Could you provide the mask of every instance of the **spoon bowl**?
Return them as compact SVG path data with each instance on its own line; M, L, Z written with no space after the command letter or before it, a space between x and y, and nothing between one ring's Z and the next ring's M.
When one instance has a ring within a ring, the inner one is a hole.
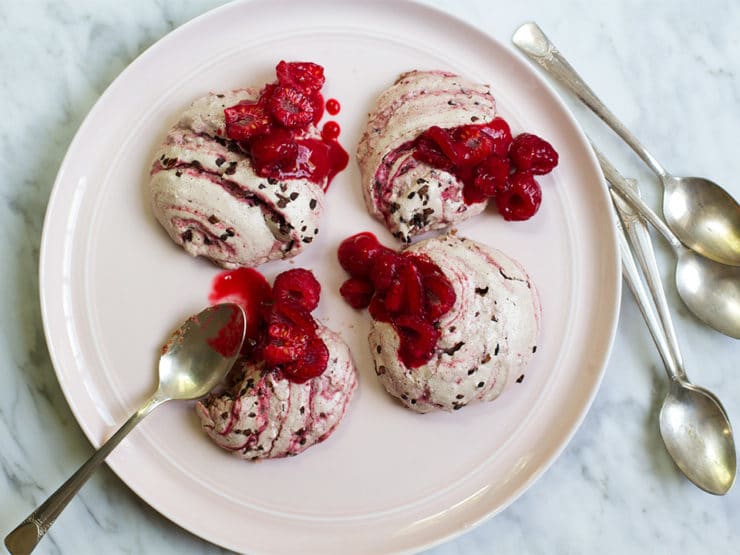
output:
M236 304L227 303L209 307L186 321L171 337L162 349L159 365L159 382L158 395L173 400L188 400L197 399L205 395L221 382L233 364L243 342L246 326L244 311Z
M664 188L663 211L666 222L681 242L694 251L719 263L734 266L740 266L740 207L733 197L717 184L707 179L696 177L677 177L666 175L663 179Z
M664 215L669 228L689 248L717 262L740 267L740 206L732 196L715 183L707 179L695 177L675 177L670 175L658 161L611 111L601 101L558 50L537 24L530 22L519 27L512 37L513 43L532 60L571 91L633 149L633 150L660 179L664 187Z
M717 263L682 247L677 251L678 257L676 269L676 284L679 295L688 308L702 321L724 334L740 340L740 268Z
M670 390L664 401L659 418L661 435L669 453L680 470L699 488L716 495L725 495L735 483L736 453L731 426L724 409L719 401L711 392L685 381L672 381Z

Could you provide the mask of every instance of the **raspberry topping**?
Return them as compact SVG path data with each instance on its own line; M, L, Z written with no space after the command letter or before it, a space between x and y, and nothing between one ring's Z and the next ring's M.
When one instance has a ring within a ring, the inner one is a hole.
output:
M273 297L276 303L281 304L285 304L292 303L310 312L317 308L319 302L321 287L311 271L299 268L284 272L277 276L273 285Z
M526 220L532 217L538 210L541 203L541 189L531 173L526 171L522 172L517 171L510 176L504 189L496 196L496 201L499 212L505 220L512 221L517 221Z
M508 158L501 158L497 156L490 156L475 168L474 186L487 196L494 196L505 187L508 178L510 173L510 163Z
M229 107L224 110L226 129L226 135L230 138L240 141L248 141L255 137L269 133L272 129L272 121L264 106L257 104L243 102L233 106Z
M224 109L225 131L217 133L239 143L238 147L250 157L254 171L259 176L278 180L291 179L307 179L326 188L336 174L347 166L349 156L337 140L340 130L338 124L328 125L320 138L312 138L317 132L314 126L321 120L324 110L324 100L320 92L325 80L322 66L308 62L281 62L276 67L277 83L268 83L262 90L257 102L243 102Z
M513 139L508 123L502 118L497 117L487 123L464 125L448 129L432 126L418 136L411 144L414 158L437 169L452 173L463 185L463 200L468 205L485 202L489 197L497 200L501 214L508 220L526 220L536 213L541 201L541 190L532 176L547 174L558 165L558 154L550 144L535 135L524 133ZM515 172L525 172L529 174L529 178L513 177Z
M394 323L397 331L401 339L399 350L399 356L405 365L412 368L420 366L430 360L434 352L435 347L439 337L439 333L432 324L424 320L418 316L408 315L402 315L397 318Z
M484 131L482 127L473 125L466 125L457 127L453 130L452 135L454 142L455 164L464 167L472 167L482 162L493 153L494 145L493 139Z
M293 269L277 275L272 289L260 273L252 269L241 268L236 270L219 274L214 281L210 301L215 303L227 300L239 303L245 310L247 317L247 333L249 340L242 351L242 356L252 359L258 358L264 361L266 371L273 371L294 382L301 383L322 374L327 366L329 355L325 344L317 334L318 325L310 313L318 304L320 293L320 284L308 269Z
M493 120L482 126L482 131L489 135L493 141L493 154L500 158L506 158L512 141L512 135L508 124L502 117L495 117Z
M347 303L354 308L358 309L367 308L371 301L374 291L374 287L369 281L359 278L350 278L344 282L340 288L340 293Z
M554 169L558 163L558 155L550 143L533 134L524 133L517 136L512 145L509 154L514 165L518 170L529 171L536 175L543 175L548 173Z
M414 368L428 362L433 355L439 336L436 325L441 317L451 310L456 300L454 289L439 267L426 257L410 253L398 253L380 244L373 234L364 232L345 239L340 245L338 254L341 265L352 277L344 282L340 289L343 298L352 306L359 309L367 307L374 320L391 323L400 338L398 356L407 367Z
M291 87L301 91L312 92L316 92L320 91L325 82L324 70L322 66L309 62L289 62L281 61L276 67L276 73L278 81L282 86Z
M308 96L300 90L285 86L278 86L271 96L269 101L269 105L272 116L281 124L288 128L300 128L304 127L314 119L314 108Z
M384 251L389 250L380 244L374 234L367 232L363 232L350 237L346 239L339 245L338 252L338 256L339 262L343 269L353 277L360 278L369 278L371 271L371 267L377 255Z

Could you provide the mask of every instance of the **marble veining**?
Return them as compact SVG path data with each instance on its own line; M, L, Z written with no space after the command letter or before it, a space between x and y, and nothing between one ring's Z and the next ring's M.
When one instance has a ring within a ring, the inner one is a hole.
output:
M38 254L44 211L55 175L72 136L92 104L118 73L149 45L177 26L221 3L214 0L135 0L119 2L29 0L25 2L3 2L0 9L0 181L0 306L4 313L0 330L0 532L3 536L70 474L90 454L90 448L65 401L50 362L43 335L38 298ZM430 555L506 553L528 554L571 553L732 553L740 551L740 488L720 499L703 493L681 478L658 439L657 411L666 389L659 360L629 293L625 293L614 351L601 389L584 423L563 454L542 478L508 509L465 535L428 551ZM732 0L653 2L606 0L596 3L585 0L544 1L426 0L430 4L461 17L504 39L523 21L535 19L607 103L672 172L708 175L740 198L740 159L736 154L740 112L739 3ZM137 498L109 469L100 470L60 518L37 552L50 554L127 553L221 553L220 549L178 528ZM674 259L663 243L655 242L690 377L720 394L732 420L740 427L740 381L736 378L739 344L700 325L681 304L671 280ZM567 100L584 127L625 174L641 179L645 200L657 206L659 190L654 180L632 155L588 111Z

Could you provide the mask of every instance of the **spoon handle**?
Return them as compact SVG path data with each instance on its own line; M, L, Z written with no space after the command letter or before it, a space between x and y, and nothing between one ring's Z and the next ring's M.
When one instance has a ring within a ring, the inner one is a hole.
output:
M646 280L648 289L651 295L670 347L675 362L681 374L685 377L684 364L661 279L652 243L646 226L643 220L625 200L612 187L611 192L615 206L631 244L638 263ZM635 180L625 180L625 183L639 195L639 189Z
M61 486L41 505L25 519L22 523L6 536L5 544L9 552L13 555L25 555L31 553L62 511L87 481L94 471L120 442L140 421L165 400L155 394L144 406L135 413Z
M530 22L524 24L517 29L512 37L512 41L520 50L571 91L633 149L636 154L657 174L662 178L668 175L666 171L655 158L603 103L583 80L536 23Z
M591 141L591 145L601 166L603 172L607 180L633 208L659 232L668 242L674 250L678 253L685 247L663 221L641 198L638 193L633 190L625 179L620 174Z
M624 229L619 219L616 217L617 236L622 264L622 271L624 279L632 291L638 306L643 316L663 362L667 373L672 380L680 381L683 374L683 370L678 365L674 357L663 328L657 315L652 301L644 287Z

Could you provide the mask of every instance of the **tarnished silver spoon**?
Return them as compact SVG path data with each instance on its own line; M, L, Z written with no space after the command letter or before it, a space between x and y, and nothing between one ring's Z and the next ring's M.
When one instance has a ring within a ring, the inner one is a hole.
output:
M664 400L659 416L660 432L667 450L678 467L688 479L703 490L716 495L724 495L732 488L736 476L736 450L730 421L722 404L712 392L691 383L687 377L668 312L661 316L665 317L672 336L668 338L664 327L656 314L653 304L645 291L622 226L618 223L618 235L624 279L631 289L663 361L670 382L669 391ZM634 214L623 200L615 195L615 203L621 213L630 216ZM659 291L653 293L653 300L657 301L664 295L658 281ZM647 244L638 242L636 248L644 248ZM650 257L652 252L642 252Z
M31 553L62 511L86 482L94 471L129 432L146 416L157 407L170 400L190 400L203 397L222 381L235 362L243 342L246 328L245 312L238 305L227 303L207 308L189 319L175 332L163 348L159 364L159 385L157 390L143 406L127 420L115 434L97 450L79 470L5 538L5 544L11 555L23 555Z
M679 295L688 308L700 319L715 329L733 338L740 339L740 267L730 266L718 263L699 255L683 246L662 221L647 205L596 147L592 145L607 180L631 205L634 209L660 232L672 247L678 258L675 279Z
M740 267L740 207L733 197L717 184L707 179L698 177L678 177L670 175L654 157L599 99L562 55L555 46L535 23L526 23L517 29L512 38L513 43L550 75L567 87L622 138L659 177L664 187L663 212L667 224L682 243L696 252L719 263Z

